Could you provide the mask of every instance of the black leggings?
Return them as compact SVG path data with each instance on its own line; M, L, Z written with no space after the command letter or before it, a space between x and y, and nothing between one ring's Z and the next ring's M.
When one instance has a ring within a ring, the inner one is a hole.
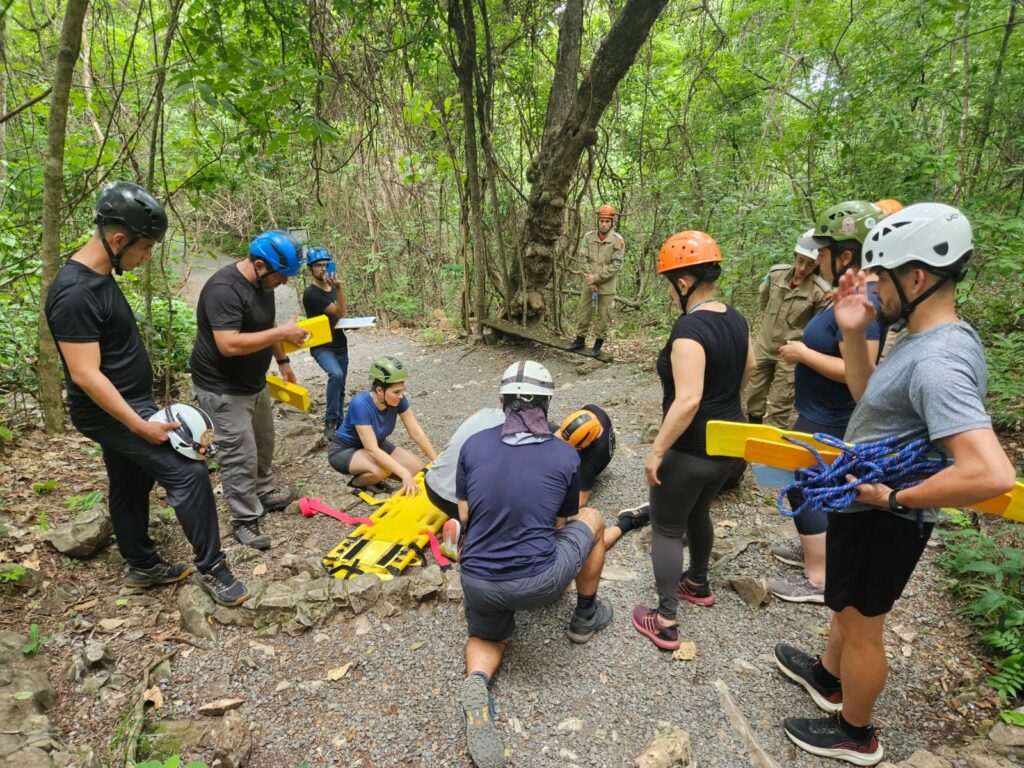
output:
M690 557L689 574L694 581L706 582L714 534L713 525L710 516L710 506L733 469L736 461L687 454L670 449L666 453L658 473L661 484L650 489L652 536L652 561L659 598L659 615L674 621L678 606L677 590L683 573L682 539L685 533Z

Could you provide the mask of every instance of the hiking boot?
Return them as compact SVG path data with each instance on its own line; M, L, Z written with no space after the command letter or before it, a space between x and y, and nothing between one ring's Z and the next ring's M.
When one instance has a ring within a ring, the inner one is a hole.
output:
M249 599L250 594L245 586L235 578L225 563L221 561L207 573L198 575L199 585L205 590L216 603L225 606L237 606Z
M298 498L298 494L290 487L286 487L276 488L269 492L261 495L258 498L265 512L274 512L279 511L287 507L290 503Z
M338 429L340 423L336 421L326 421L324 429L324 436L329 443L332 440Z
M635 529L639 529L645 527L650 524L650 503L644 503L638 506L620 511L617 516L617 526L625 533Z
M698 582L691 579L685 571L680 580L677 595L680 600L684 600L691 603L705 607L709 607L714 604L715 598L711 590L708 582Z
M124 579L125 586L131 589L141 589L174 583L183 580L195 571L195 565L178 563L173 564L162 561L149 568L143 568L129 565L125 572Z
M233 529L232 534L237 541L242 544L258 550L267 550L271 548L271 539L266 535L261 532L258 521L249 521L245 522L232 524Z
M611 604L598 597L595 601L595 610L593 616L588 620L583 619L575 613L570 621L567 631L568 638L575 643L584 643L590 640L595 632L605 627L612 621L613 611Z
M851 737L844 729L839 720L839 714L823 718L786 718L783 724L785 732L791 741L805 751L815 755L842 760L861 766L874 766L882 760L884 751L878 739L879 729L868 725L868 735L862 739Z
M782 673L790 679L803 687L809 694L817 706L825 712L831 714L838 712L842 709L842 688L838 685L834 688L825 688L814 678L814 666L820 662L820 657L814 658L794 647L780 643L775 646L776 663Z
M796 575L781 579L775 579L770 582L770 590L777 597L788 602L824 604L824 597L825 589L824 585L816 585L804 575Z
M585 346L585 336L577 336L574 341L567 345L563 347L563 351L569 351L573 352L582 350Z
M461 524L458 518L449 518L444 524L442 528L442 537L439 547L443 555L453 562L457 562L459 554L459 543L461 535Z
M804 554L802 544L797 540L792 542L786 542L772 547L770 551L774 558L786 564L802 568L804 567Z
M462 704L466 722L466 733L467 749L471 758L478 768L500 768L505 765L504 748L494 717L493 699L486 683L480 675L471 674L463 680L460 689Z
M637 605L632 612L632 623L635 629L650 640L659 648L663 650L673 650L680 647L680 642L678 638L678 626L665 627L658 620L658 614L655 609L651 609Z
M601 338L597 338L593 347L587 354L592 357L597 357L601 354L602 348L604 341L605 340Z

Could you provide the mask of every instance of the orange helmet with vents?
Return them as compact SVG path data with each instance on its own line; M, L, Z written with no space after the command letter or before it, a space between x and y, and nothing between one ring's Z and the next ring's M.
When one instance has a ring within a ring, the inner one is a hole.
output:
M596 212L599 219L614 219L617 210L612 206L604 203Z
M594 413L588 410L579 410L569 415L561 424L558 434L564 441L579 451L585 449L601 436L603 428Z
M903 209L904 207L901 202L895 199L881 199L873 204L882 211L885 217Z
M667 239L659 251L656 271L660 274L681 268L691 267L699 264L721 262L722 256L714 239L704 232L691 230L676 233Z

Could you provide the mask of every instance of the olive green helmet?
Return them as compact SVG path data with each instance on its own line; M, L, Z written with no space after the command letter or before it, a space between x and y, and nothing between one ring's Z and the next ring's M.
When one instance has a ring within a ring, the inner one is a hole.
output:
M857 200L839 203L823 211L818 217L814 234L816 238L827 237L837 241L855 240L863 245L871 228L886 215L871 202Z
M402 362L396 358L385 356L376 359L371 365L369 369L369 378L371 382L378 381L382 382L387 385L408 381L408 373Z

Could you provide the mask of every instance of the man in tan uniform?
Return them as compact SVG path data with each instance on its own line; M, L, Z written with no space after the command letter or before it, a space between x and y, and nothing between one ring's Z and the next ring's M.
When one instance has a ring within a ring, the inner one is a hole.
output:
M759 300L764 312L761 320L760 331L754 342L755 369L748 386L747 403L748 419L754 423L762 423L788 429L793 424L794 378L794 364L783 361L778 349L788 341L800 339L807 323L820 309L825 296L832 288L826 281L815 273L817 250L805 237L813 234L813 229L798 240L794 249L795 264L779 264L772 267L759 287Z
M592 328L596 337L594 346L588 354L595 357L599 355L604 341L604 336L611 321L616 288L616 279L623 262L624 250L624 240L620 234L612 230L616 210L611 205L602 205L597 212L599 229L586 232L579 245L578 257L584 268L584 284L582 288L580 302L575 318L577 333L575 340L563 349L570 351L578 351L584 348L587 333L593 318L595 302L597 309L597 317Z

